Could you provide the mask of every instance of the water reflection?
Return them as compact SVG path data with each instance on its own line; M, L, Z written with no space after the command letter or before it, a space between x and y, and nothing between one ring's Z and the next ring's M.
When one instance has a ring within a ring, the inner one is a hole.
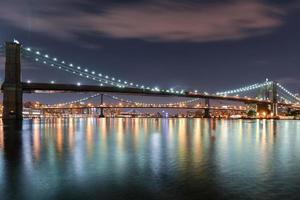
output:
M4 139L3 128L0 128L0 153L4 152L3 151L4 145ZM3 127L2 121L0 121L0 127Z
M0 181L2 190L0 192L1 196L6 196L13 200L16 197L21 197L23 192L22 189L15 191L14 188L18 188L21 184L22 172L23 171L22 166L22 141L21 137L22 137L21 131L22 123L13 121L9 122L2 126L2 132L4 141L3 150L3 154L2 159L0 162L3 167L2 169L3 171L1 178L2 180Z
M25 120L21 123L13 122L0 126L0 196L6 199L53 199L67 197L73 199L83 198L88 194L92 199L99 195L108 199L129 199L199 199L199 195L214 199L221 198L229 199L241 197L259 199L263 193L264 199L274 199L274 195L268 191L274 191L277 197L283 198L291 195L297 191L297 186L300 182L300 176L298 172L300 165L300 135L297 131L300 126L300 121L252 120L179 119L71 119L58 118L49 120ZM277 189L280 184L281 189Z

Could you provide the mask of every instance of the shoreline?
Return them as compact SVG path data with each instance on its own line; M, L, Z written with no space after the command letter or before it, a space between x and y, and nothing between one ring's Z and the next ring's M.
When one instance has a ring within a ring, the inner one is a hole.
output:
M51 117L24 117L23 120L34 119L75 119L73 118L80 119L85 119L89 118L102 119L205 119L224 120L300 120L300 118L298 117L275 117L261 118L257 117L251 118L253 117L232 118L225 118L213 117L209 118L199 117L107 117L87 116L83 116L77 117L79 116L66 117L62 117L55 116ZM0 118L3 122L3 118L1 116Z

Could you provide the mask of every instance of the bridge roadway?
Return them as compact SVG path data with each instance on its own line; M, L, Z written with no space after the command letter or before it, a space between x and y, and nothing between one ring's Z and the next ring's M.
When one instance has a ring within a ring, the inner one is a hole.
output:
M122 88L106 86L86 85L81 85L79 86L75 84L60 84L38 83L29 83L21 82L22 91L25 93L41 93L50 92L48 93L57 92L79 92L83 93L87 92L108 93L118 93L128 95L152 96L178 97L197 98L215 100L221 100L234 101L248 103L253 103L257 104L261 103L270 104L273 102L269 100L262 100L253 98L249 98L236 96L221 96L209 94L198 93L188 92L184 92L183 94L177 93L173 93L158 91L153 91L145 89L133 88ZM281 102L280 105L283 105Z
M67 109L65 110L72 109L81 109L100 108L124 108L143 109L185 109L195 109L199 110L201 109L205 109L209 108L210 110L231 111L246 111L246 108L238 108L226 107L228 108L212 106L211 107L203 106L148 106L130 105L121 105L123 106L115 105L102 105L104 106L98 105L100 106L91 106L65 107L42 107L39 109L47 110L47 109L51 110L60 109Z

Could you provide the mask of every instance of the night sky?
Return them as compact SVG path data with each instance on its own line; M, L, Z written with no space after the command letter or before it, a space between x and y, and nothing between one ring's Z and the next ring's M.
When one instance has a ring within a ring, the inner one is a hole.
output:
M52 0L0 0L0 43L17 38L25 46L35 47L48 54L102 73L126 80L153 86L181 88L191 88L211 92L220 91L262 81L266 78L279 81L293 91L298 93L300 82L299 76L300 70L300 5L297 1L227 0L218 1L210 0L201 1L193 0L188 1L180 0L176 1L148 0ZM48 82L52 80L63 83L74 83L78 81L78 77L46 66L23 61L23 79L41 82ZM2 56L0 60L1 79L3 79L4 60ZM84 84L94 83L81 78L80 82Z

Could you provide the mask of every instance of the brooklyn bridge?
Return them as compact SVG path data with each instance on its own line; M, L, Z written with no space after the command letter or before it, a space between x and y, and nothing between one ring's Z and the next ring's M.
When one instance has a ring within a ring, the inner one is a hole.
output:
M244 105L251 105L257 113L262 110L272 117L277 118L280 114L277 109L290 111L299 109L300 98L278 82L266 79L265 81L238 88L210 93L204 92L200 90L180 90L172 88L158 88L126 81L105 75L58 59L36 49L24 46L16 42L6 42L6 44L0 47L0 52L5 54L5 78L1 88L3 95L3 119L23 119L23 93L47 93L50 95L54 93L94 93L84 98L83 98L51 105L45 105L42 110L61 109L71 109L73 104L95 98L100 97L100 103L95 106L78 106L82 109L93 107L99 109L99 117L104 117L103 109L108 108L153 108L176 109L193 109L204 110L204 117L210 117L211 110L228 110L247 111L247 106L231 106L230 103L241 103ZM52 82L45 83L27 81L23 81L21 77L21 64L23 59L27 59L50 67L59 70L72 74L81 78L85 78L93 81L98 84L92 85L83 85L79 83L73 84L66 83L64 84ZM158 103L153 103L137 102L119 97L116 95L137 96L172 97L178 97L188 99L180 102ZM103 99L106 96L121 102L115 105L106 105ZM222 101L223 106L214 106L210 103L217 100Z

